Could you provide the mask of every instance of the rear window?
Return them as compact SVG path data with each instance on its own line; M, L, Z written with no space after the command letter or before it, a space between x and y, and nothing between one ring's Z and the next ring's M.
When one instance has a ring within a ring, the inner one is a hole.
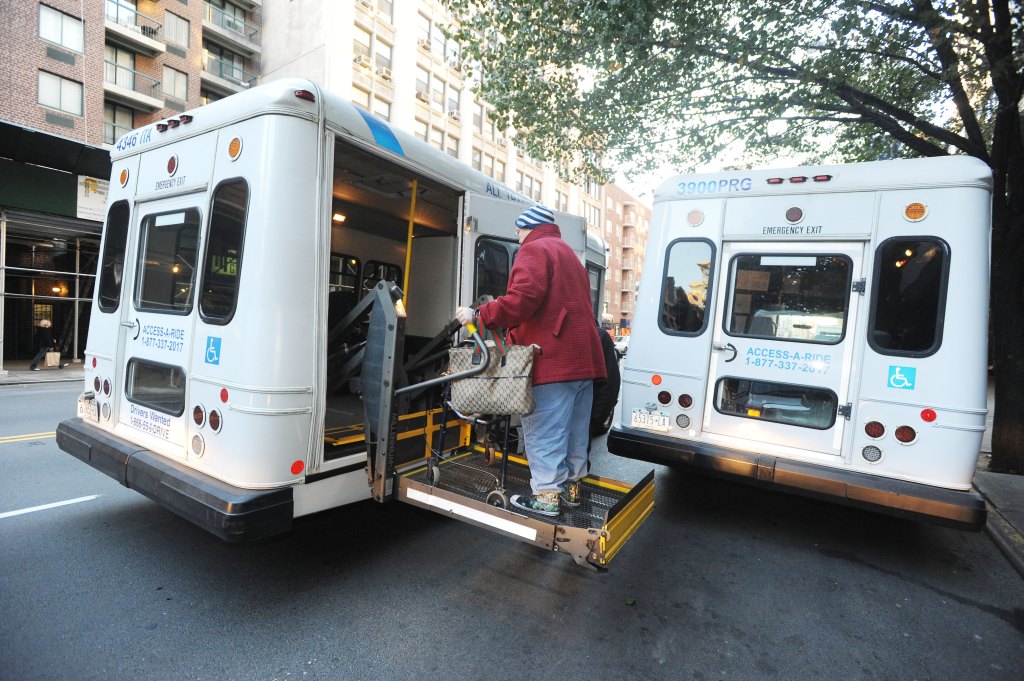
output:
M185 398L185 372L179 367L161 364L138 359L132 359L128 362L126 384L126 396L130 401L173 416L179 416L184 412Z
M233 316L237 303L248 198L248 188L245 180L234 180L220 185L215 192L212 204L207 248L203 272L200 312L205 321L215 324L226 324Z
M723 378L717 383L715 393L715 407L720 413L753 419L822 430L831 429L837 414L838 400L836 394L828 389L763 381L754 381L738 378Z
M200 221L199 211L195 207L182 210L146 216L142 221L136 306L138 310L183 315L191 312L196 271Z
M869 339L870 345L881 354L925 356L935 353L940 348L949 268L949 246L941 239L918 237L904 238L886 240L879 246L876 256Z
M710 241L702 240L676 240L669 244L662 287L659 323L662 330L673 335L699 335L706 328L708 317L706 310L714 258L714 248Z
M100 268L97 298L99 309L103 312L115 312L119 307L124 269L126 246L129 224L130 210L126 201L119 201L111 205L104 229L105 236Z
M743 254L732 259L729 283L730 294L726 314L726 330L730 335L822 344L837 344L843 339L850 296L852 262L845 255L781 255Z

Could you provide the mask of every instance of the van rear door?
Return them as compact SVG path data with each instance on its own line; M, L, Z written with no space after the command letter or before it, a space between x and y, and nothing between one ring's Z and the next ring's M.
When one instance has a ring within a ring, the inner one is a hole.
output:
M113 389L119 392L117 403L118 426L133 430L133 440L159 453L181 459L186 458L186 390L194 307L196 303L197 272L206 193L197 192L166 199L138 203L136 209L134 249L126 257L124 292L129 304L122 304L117 358L120 381Z
M703 433L723 439L755 441L762 450L773 445L839 456L841 450L861 294L852 291L854 282L862 279L864 243L755 243L731 242L723 245L722 264L718 275L719 295L710 360Z

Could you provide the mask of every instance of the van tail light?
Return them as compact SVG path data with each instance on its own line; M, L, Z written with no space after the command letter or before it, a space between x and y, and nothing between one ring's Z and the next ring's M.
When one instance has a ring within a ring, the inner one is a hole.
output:
M897 428L894 433L895 438L900 442L906 444L913 442L917 438L917 434L914 428L905 425Z
M885 429L884 425L877 421L871 421L865 424L864 430L868 437L875 439L881 438L885 433Z
M217 410L212 410L209 414L209 425L211 429L215 432L220 432L222 425L221 413Z
M660 391L657 398L660 404L665 405L669 404L672 400L671 394L667 391Z
M205 410L202 406L197 404L193 409L193 414L192 414L194 423L201 428L205 424L206 420L206 415Z

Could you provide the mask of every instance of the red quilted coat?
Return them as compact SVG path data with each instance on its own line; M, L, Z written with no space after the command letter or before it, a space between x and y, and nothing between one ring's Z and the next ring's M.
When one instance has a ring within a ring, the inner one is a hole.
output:
M601 379L606 377L605 361L591 306L588 276L578 257L561 237L559 228L553 224L543 224L533 229L523 241L511 271L506 294L477 309L480 319L488 328L508 327L508 342L519 345L537 344L541 349L535 357L532 380L534 385L589 379Z

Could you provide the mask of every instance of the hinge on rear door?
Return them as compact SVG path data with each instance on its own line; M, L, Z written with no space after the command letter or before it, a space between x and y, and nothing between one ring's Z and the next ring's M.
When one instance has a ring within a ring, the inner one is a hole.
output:
M844 417L848 420L851 418L852 412L852 403L847 403L847 404L839 406L837 411L838 415Z
M866 279L860 279L852 283L852 291L863 295L866 290Z

